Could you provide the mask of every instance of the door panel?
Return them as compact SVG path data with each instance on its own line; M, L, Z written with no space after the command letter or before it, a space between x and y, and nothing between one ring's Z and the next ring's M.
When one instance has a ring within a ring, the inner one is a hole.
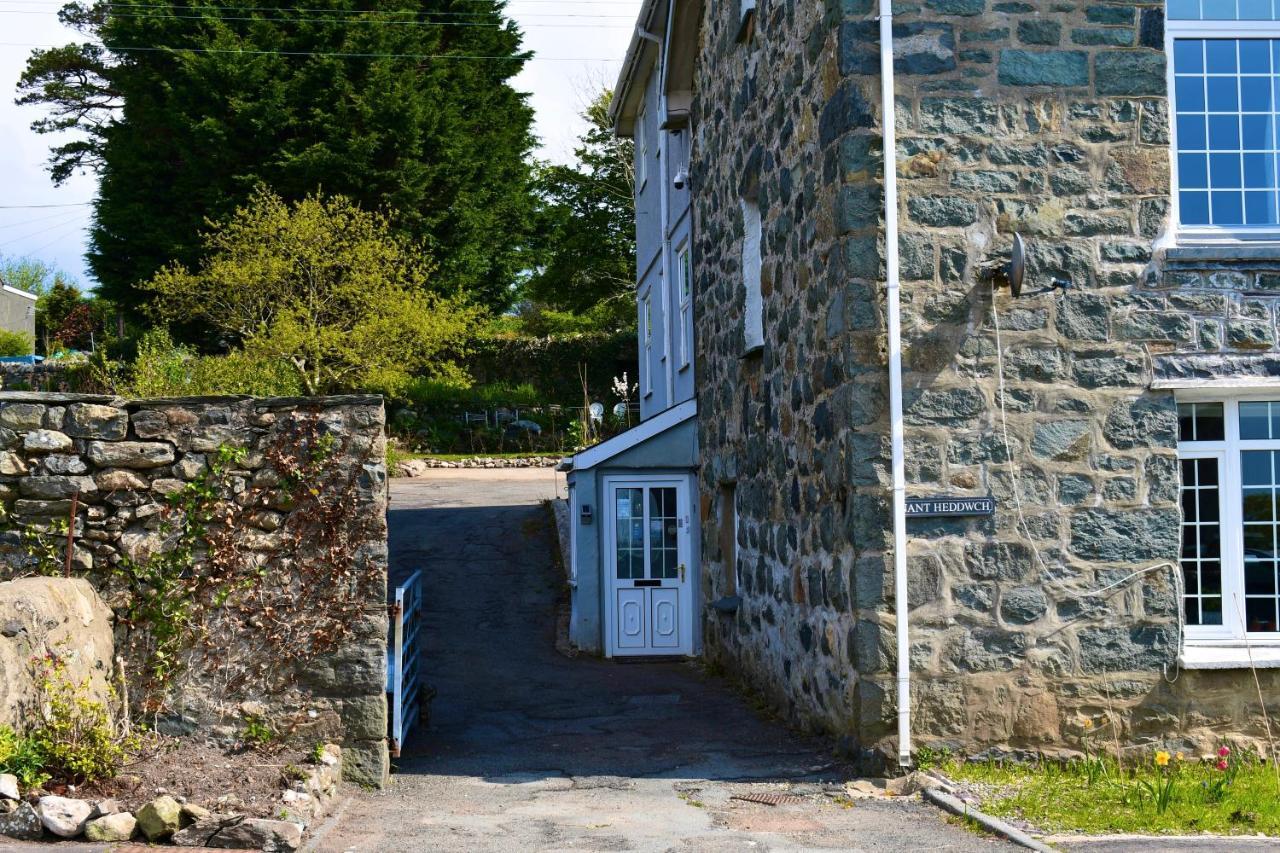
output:
M606 599L611 606L607 617L611 639L610 655L692 654L693 576L687 569L691 556L688 490L685 480L656 478L607 482L605 503L613 518L606 520L609 543L606 550L612 565L606 567L606 578L612 593Z
M650 612L652 645L654 648L675 649L681 646L679 589L659 588L650 590L651 602Z
M645 600L648 589L618 589L617 594L617 648L622 649L642 649L646 647L645 636Z

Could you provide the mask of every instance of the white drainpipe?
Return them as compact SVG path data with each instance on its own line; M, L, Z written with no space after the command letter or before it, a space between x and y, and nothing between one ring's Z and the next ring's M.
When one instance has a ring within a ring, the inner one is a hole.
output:
M892 0L879 0L885 224L886 290L890 404L894 580L896 611L897 684L899 763L903 768L911 765L910 658L909 654L907 556L906 551L905 482L899 264L896 158L894 59L892 27Z

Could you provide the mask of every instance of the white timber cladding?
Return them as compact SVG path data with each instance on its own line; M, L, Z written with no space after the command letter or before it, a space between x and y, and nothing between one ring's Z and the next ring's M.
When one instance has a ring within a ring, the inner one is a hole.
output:
M1178 450L1182 507L1182 533L1181 570L1183 585L1184 642L1182 664L1192 668L1222 668L1253 665L1274 666L1280 663L1280 532L1280 392L1233 394L1206 389L1178 392L1180 428Z
M750 352L764 345L763 321L763 310L761 286L761 219L758 203L752 199L742 198L741 203L744 233L742 248L742 273L745 298L743 320L744 350Z
M1280 242L1280 83L1280 22L1272 3L1247 5L1221 0L1208 4L1171 0L1165 35L1169 95L1173 113L1171 124L1171 203L1178 242L1185 245L1255 241Z
M635 124L635 133L634 144L636 160L636 170L635 185L637 194L642 190L647 182L648 166L648 136L646 128L646 110L643 103L638 112Z

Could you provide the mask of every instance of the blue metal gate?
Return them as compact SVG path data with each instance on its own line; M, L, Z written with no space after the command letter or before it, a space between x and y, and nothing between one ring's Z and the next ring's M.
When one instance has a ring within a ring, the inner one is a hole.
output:
M413 573L404 583L396 588L394 603L390 607L391 631L388 667L388 689L391 714L390 725L390 752L393 757L399 757L404 742L422 715L422 704L424 695L421 664L421 646L423 611L422 588L422 572Z

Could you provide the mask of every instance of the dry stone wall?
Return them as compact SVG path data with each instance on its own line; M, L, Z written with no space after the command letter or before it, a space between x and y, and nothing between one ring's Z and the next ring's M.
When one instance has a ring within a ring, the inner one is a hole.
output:
M1203 748L1226 736L1261 737L1261 717L1248 672L1178 673L1177 589L1169 568L1133 573L1179 557L1175 409L1171 393L1149 390L1153 377L1277 375L1276 255L1163 249L1169 209L1169 135L1161 2L928 0L895 4L907 475L911 494L994 495L1000 505L994 518L912 521L909 548L914 728L918 742L967 750L1076 747L1114 710L1125 741L1164 738ZM736 8L708 8L703 24L694 156L703 509L707 601L734 591L742 601L735 615L708 617L707 652L750 679L797 721L844 737L854 750L893 755L895 641L888 484L878 29L871 0L817 5L763 4L752 43L733 40ZM740 195L746 185L758 188L764 228L766 346L758 359L741 358ZM1029 274L1023 299L992 288L989 272L1006 262L1015 230L1029 240ZM733 484L739 514L735 572L716 529L731 517L722 504L725 485ZM1280 679L1264 671L1263 690L1280 689Z
M116 646L125 655L131 700L168 732L236 739L250 715L286 737L343 743L347 777L377 785L386 779L386 483L383 403L376 396L293 399L208 398L129 401L103 396L0 393L0 496L7 524L0 534L0 569L6 577L64 573L68 524L74 512L70 573L88 579L116 614Z

